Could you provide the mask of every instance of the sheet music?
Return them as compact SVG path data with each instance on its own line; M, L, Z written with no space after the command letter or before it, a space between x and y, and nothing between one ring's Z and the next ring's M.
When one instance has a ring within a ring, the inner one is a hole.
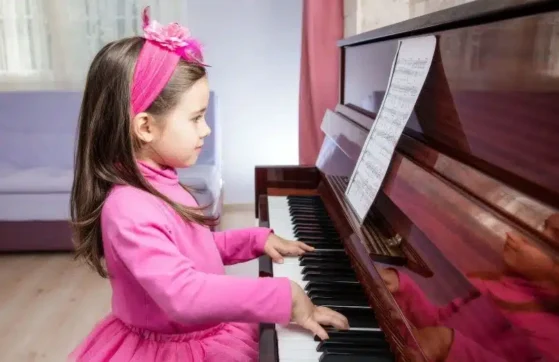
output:
M397 143L414 108L420 92L423 87L433 59L436 42L435 36L422 37L406 39L400 42L391 70L388 87L375 121L364 145L346 190L345 195L362 223L374 201L386 174Z

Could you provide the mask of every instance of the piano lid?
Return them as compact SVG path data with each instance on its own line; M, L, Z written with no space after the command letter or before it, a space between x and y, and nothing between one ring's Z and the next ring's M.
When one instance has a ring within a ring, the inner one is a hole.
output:
M322 129L327 135L316 165L326 177L332 198L328 210L339 223L350 223L351 231L346 236L368 289L374 296L375 310L400 360L481 361L554 361L559 359L559 223L559 75L559 2L553 1L479 1L350 38L339 43L342 53L342 83L339 106L325 114ZM439 38L435 59L423 90L398 146L382 188L370 212L371 218L384 220L401 239L401 252L406 258L405 265L364 258L375 245L359 225L341 196L384 95L398 40L419 34L434 34Z

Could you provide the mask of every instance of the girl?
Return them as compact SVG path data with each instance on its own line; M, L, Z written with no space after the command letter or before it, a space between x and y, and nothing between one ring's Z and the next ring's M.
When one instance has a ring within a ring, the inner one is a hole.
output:
M80 115L78 143L71 203L77 253L103 276L109 275L113 293L111 314L98 324L86 339L70 356L74 361L235 361L244 362L256 360L258 351L258 323L286 323L293 321L323 338L328 338L321 324L347 330L347 318L329 309L315 306L298 285L284 278L242 278L224 275L224 265L246 261L266 253L277 261L283 255L297 255L313 249L302 243L285 241L264 227L212 233L207 226L213 221L203 215L190 193L180 185L175 168L191 166L195 163L205 138L210 132L204 117L209 98L209 89L199 44L178 23L163 27L148 18L147 8L144 12L144 36L125 39L108 44L95 57L89 71Z

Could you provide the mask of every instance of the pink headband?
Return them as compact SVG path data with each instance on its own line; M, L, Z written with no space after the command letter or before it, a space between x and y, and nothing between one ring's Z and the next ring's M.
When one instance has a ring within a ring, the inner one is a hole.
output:
M131 107L133 115L146 111L168 82L181 58L189 62L204 66L201 48L201 44L190 36L188 29L182 27L177 23L172 23L162 27L157 21L149 19L149 6L143 10L143 26L145 42L140 52L135 68L131 90Z

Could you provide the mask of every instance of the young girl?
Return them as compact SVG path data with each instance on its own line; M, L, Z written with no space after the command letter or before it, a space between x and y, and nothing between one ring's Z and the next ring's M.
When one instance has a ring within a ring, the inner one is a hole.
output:
M211 132L204 118L209 98L209 89L199 44L178 23L163 27L148 18L147 8L144 12L144 36L125 39L108 44L96 56L89 71L80 115L79 134L71 206L78 255L87 261L103 276L109 276L113 292L111 314L99 323L85 340L71 355L71 360L92 362L155 361L234 361L245 362L258 360L258 323L296 323L323 338L328 338L321 324L347 330L347 318L329 309L314 306L298 285L284 278L244 278L224 275L224 264L233 264L255 258L265 253L277 260L286 255L298 255L312 248L303 243L286 241L263 227L212 233L208 227L212 220L204 216L189 192L180 185L175 169L195 164L205 137Z

